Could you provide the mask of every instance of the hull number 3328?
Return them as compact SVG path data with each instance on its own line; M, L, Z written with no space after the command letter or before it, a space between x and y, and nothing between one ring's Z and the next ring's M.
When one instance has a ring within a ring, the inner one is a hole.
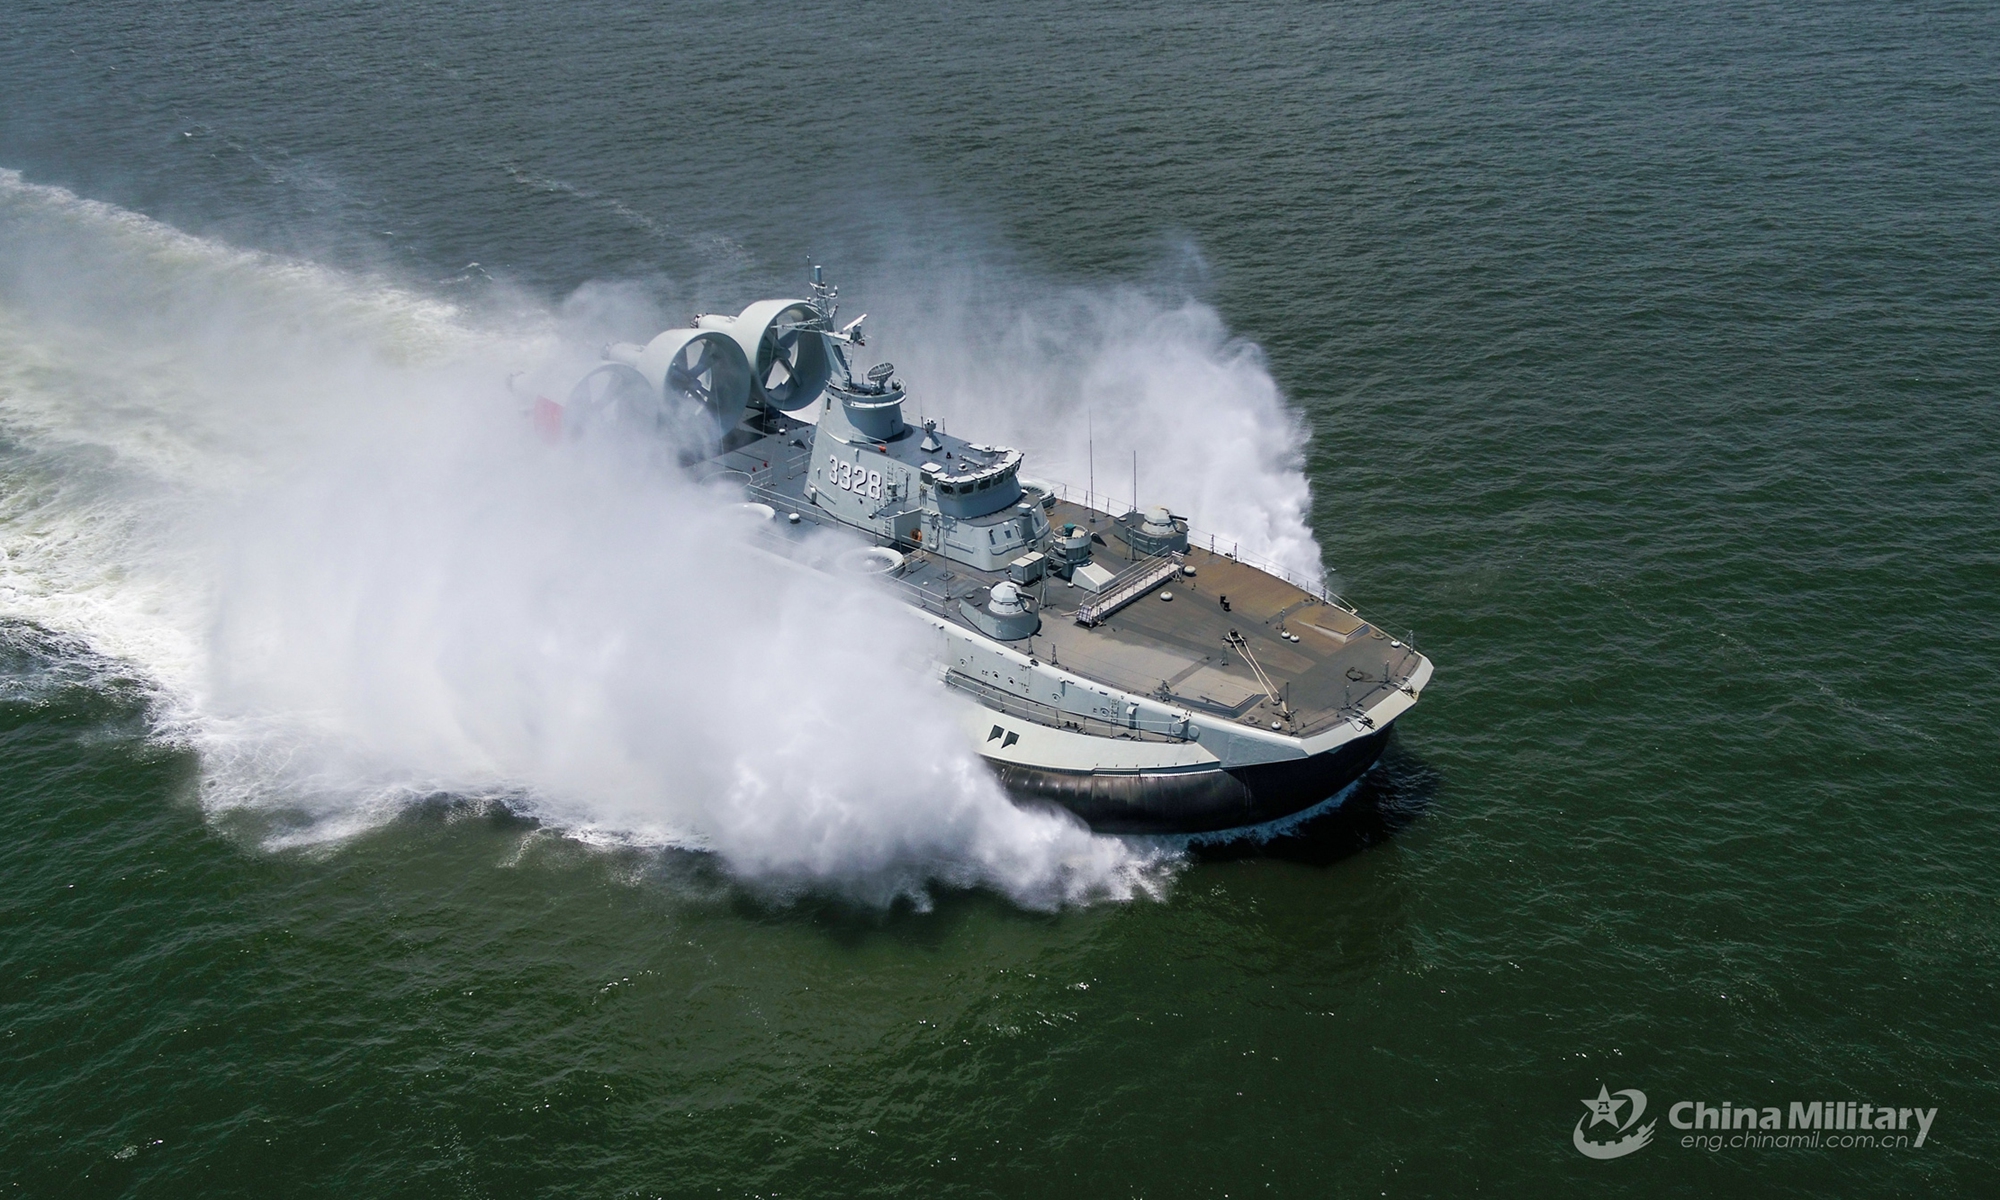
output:
M865 471L856 464L842 461L836 456L830 456L828 463L828 481L838 487L872 499L882 499L882 475L880 471Z

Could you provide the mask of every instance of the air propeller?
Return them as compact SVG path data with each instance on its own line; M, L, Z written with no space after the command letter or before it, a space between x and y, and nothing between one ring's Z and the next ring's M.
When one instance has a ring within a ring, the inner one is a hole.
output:
M753 394L759 402L778 411L793 412L809 407L823 392L832 374L833 359L822 314L807 300L775 299L755 302L735 317L704 315L695 319L697 329L725 333L736 343L753 369Z
M587 374L572 391L568 407L577 428L614 428L634 435L659 434L695 447L714 444L741 420L753 392L749 365L735 341L724 333L694 329L664 331L643 347L617 343L604 349L609 362Z
M568 432L575 435L591 429L622 430L637 434L659 432L665 426L665 410L660 398L637 368L623 362L611 362L593 369L573 387L564 406L563 422Z

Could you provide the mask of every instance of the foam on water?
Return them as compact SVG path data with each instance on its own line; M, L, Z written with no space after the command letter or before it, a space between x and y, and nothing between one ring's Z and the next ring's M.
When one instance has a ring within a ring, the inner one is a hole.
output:
M1180 856L1157 843L1093 836L1071 819L1012 806L960 734L950 696L922 671L917 628L876 592L771 561L747 549L722 497L665 467L665 447L538 443L504 381L509 367L561 379L587 357L591 304L504 322L485 320L393 285L232 249L10 174L0 177L0 218L13 232L0 274L0 382L7 440L0 614L83 637L95 650L139 665L159 683L163 732L200 748L208 809L250 818L270 847L331 843L382 824L424 796L492 797L583 840L709 849L751 887L781 893L819 887L877 903L926 899L932 885L988 886L1034 908L1159 892ZM1075 343L1046 342L1023 317L999 348L1014 391L936 351L915 362L967 411L1022 431L1049 426L1070 386L1142 405L1176 376L1226 425L1256 424L1283 407L1253 356L1197 304L1163 308L1123 295L1066 302L1096 315ZM1202 500L1208 473L1252 471L1271 506L1264 549L1299 550L1304 485L1279 452L1263 446L1183 466L1175 504ZM1257 382L1236 410L1199 387L1204 375Z

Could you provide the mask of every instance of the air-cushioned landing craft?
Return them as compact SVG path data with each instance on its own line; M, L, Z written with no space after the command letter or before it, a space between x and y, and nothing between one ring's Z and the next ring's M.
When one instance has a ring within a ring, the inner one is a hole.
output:
M761 548L798 560L828 561L817 549L828 533L854 541L831 568L878 575L924 625L941 682L962 701L964 732L1018 802L1060 805L1100 832L1199 833L1268 824L1334 798L1379 759L1395 720L1416 703L1434 668L1414 647L1369 623L1320 583L1253 563L1163 507L1108 512L1101 498L1023 476L1020 451L954 438L935 421L907 422L904 385L888 362L855 374L850 357L864 343L861 320L835 325L837 292L814 267L808 298L760 300L733 317L704 315L643 345L613 344L560 406L542 402L560 429L636 418L709 448L690 468L701 478L738 481Z

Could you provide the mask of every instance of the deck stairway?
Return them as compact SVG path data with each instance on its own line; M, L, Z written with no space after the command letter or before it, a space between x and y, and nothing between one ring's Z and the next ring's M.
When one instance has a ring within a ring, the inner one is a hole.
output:
M1185 555L1179 552L1172 552L1144 560L1116 576L1099 592L1096 599L1077 608L1075 620L1080 624L1094 627L1120 608L1145 595L1154 588L1177 575L1185 561Z

